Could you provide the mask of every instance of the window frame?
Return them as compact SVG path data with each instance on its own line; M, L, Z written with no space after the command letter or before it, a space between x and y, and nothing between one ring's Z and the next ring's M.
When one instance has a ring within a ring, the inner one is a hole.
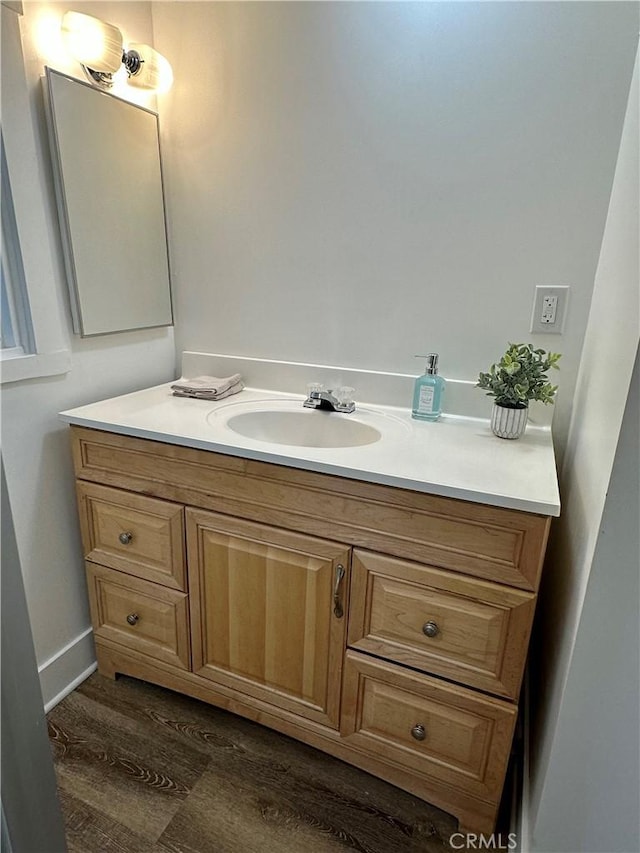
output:
M1 3L2 54L2 133L16 225L17 238L24 274L24 290L30 317L24 327L30 327L32 335L22 342L25 351L5 351L0 361L1 384L39 377L58 375L68 372L71 366L70 342L58 301L57 286L51 237L46 217L48 207L45 178L36 140L21 38L19 13L16 4Z

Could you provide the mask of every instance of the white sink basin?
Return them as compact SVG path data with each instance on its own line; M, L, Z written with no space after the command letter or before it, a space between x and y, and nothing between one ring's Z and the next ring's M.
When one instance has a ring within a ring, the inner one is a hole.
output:
M265 410L251 411L233 415L226 421L226 426L233 431L245 437L264 442L303 447L349 447L366 445L379 441L382 436L379 430L348 415L329 412L302 409L298 411L284 410Z

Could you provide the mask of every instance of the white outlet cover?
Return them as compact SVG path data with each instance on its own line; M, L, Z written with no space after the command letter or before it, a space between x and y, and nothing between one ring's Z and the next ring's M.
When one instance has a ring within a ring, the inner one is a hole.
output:
M566 317L570 286L546 286L540 285L535 287L535 293L530 328L530 332L536 334L563 334ZM555 319L553 323L544 322L542 318L545 311L544 301L548 297L556 297Z

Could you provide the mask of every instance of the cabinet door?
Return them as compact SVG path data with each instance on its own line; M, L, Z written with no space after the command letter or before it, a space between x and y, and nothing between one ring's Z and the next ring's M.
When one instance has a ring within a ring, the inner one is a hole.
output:
M191 621L194 672L221 685L334 728L338 728L341 674L346 632L346 597L349 578L349 549L344 545L207 512L188 509L187 516ZM336 607L334 597L337 593L340 606Z

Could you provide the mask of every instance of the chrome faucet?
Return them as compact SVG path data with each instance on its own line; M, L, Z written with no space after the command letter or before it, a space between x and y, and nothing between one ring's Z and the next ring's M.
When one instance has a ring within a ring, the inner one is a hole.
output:
M303 402L304 407L338 412L343 413L351 413L355 411L355 404L352 399L353 389L344 387L337 389L336 394L331 390L324 390L322 386L317 384L311 384L309 387L309 393L307 399Z

